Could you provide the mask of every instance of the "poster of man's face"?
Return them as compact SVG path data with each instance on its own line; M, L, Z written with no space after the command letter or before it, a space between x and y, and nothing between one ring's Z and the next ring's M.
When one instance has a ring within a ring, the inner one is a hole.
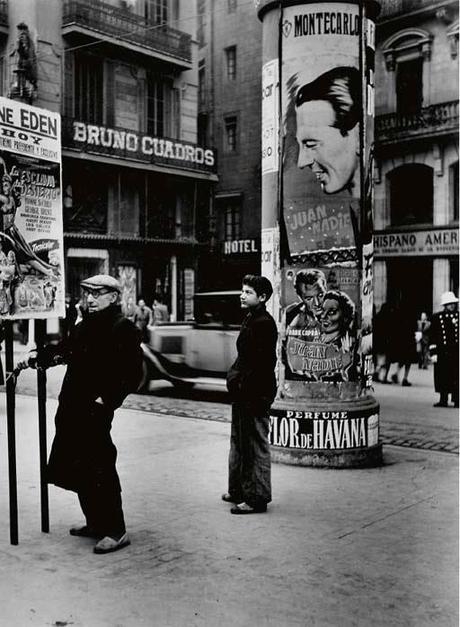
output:
M281 94L282 98L283 144L283 214L291 257L298 257L318 251L337 250L335 261L341 260L340 253L346 251L342 258L351 259L356 248L354 225L360 194L360 122L362 115L362 93L358 54L359 50L358 30L349 26L357 24L359 8L353 4L338 4L334 16L334 28L318 27L325 9L324 3L313 3L307 5L286 7L284 11Z
M299 147L297 164L299 168L310 168L321 186L323 192L327 194L335 194L346 189L352 196L359 194L359 117L355 115L352 121L355 125L349 129L340 126L340 122L337 118L337 114L328 98L332 95L325 90L322 99L301 101L296 108L296 122L297 132L296 137ZM347 82L342 77L341 81L342 97L347 102L349 107L353 106L353 102L347 87ZM351 76L359 72L354 68L334 68L336 73L340 70ZM297 97L298 101L306 89L300 88ZM317 80L321 81L325 75L321 75ZM356 82L359 86L359 75Z

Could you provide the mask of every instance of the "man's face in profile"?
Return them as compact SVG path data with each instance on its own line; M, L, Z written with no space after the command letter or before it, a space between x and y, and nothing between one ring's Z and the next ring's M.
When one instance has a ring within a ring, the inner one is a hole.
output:
M335 113L331 104L324 100L316 100L303 103L296 109L297 131L297 140L299 147L298 167L303 168L308 166L316 176L326 194L334 194L350 186L358 169L359 163L358 155L359 151L359 124L350 130L346 136L342 135L339 129L334 127L335 119ZM355 190L355 194L360 192Z
M308 312L317 319L321 314L324 295L326 290L319 281L311 285L307 285L304 283L300 283L298 287L298 294L305 305Z

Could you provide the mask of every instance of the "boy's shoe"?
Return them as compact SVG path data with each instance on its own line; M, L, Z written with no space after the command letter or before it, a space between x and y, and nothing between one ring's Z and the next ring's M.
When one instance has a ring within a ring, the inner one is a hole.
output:
M412 382L411 384L407 379L405 379L403 380L401 385L404 387L412 386Z
M266 504L256 507L252 507L245 503L241 503L236 505L230 510L232 514L241 515L251 514L258 513L265 513L267 510L267 506Z
M393 374L391 377L391 381L396 384L398 384L398 378L397 374Z
M73 536L93 538L100 538L101 536L87 525L81 525L79 526L75 526L69 529L69 533Z
M230 493L225 493L221 495L221 499L226 502L231 503L235 503L235 504L239 501L233 497Z
M99 554L103 554L113 552L122 549L130 544L130 540L126 531L118 540L109 536L106 536L97 543L94 548L94 553Z

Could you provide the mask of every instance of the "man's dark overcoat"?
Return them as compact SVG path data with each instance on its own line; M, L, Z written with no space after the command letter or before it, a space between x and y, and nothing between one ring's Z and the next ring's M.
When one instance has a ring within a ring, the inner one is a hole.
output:
M96 483L102 486L115 480L119 487L118 477L115 471L116 449L111 440L110 433L114 410L120 406L127 395L136 390L142 367L142 352L140 346L140 334L134 323L123 316L119 305L112 305L105 309L87 316L75 326L68 339L56 347L48 347L44 357L45 365L50 365L60 358L68 365L59 397L59 403L55 419L56 432L51 451L48 466L48 481L60 487L78 492ZM103 400L103 405L95 401L99 397Z

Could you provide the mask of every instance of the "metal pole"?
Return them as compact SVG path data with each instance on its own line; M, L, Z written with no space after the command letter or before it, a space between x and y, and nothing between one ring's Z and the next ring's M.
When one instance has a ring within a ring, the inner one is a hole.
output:
M5 349L6 383L7 423L8 457L9 487L9 504L10 526L10 542L13 546L18 544L18 514L17 491L16 454L15 425L15 376L13 373L13 364L14 360L13 347L13 331L12 322L8 320L4 322L5 330Z
M47 436L46 413L46 386L47 380L45 368L37 367L37 374L38 417L39 439L40 475L41 520L41 528L42 532L49 533L49 509L48 486L46 478L47 458ZM38 352L43 347L45 340L46 324L46 320L35 320L35 335L37 348Z

